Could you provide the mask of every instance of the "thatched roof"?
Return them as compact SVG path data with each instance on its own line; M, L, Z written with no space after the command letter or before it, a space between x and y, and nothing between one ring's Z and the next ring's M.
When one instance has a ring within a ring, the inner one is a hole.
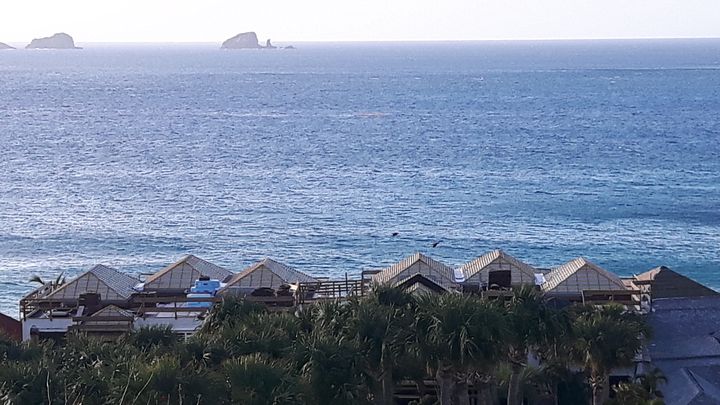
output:
M634 277L636 284L645 285L650 285L650 291L652 299L665 298L688 297L713 296L718 295L717 292L699 283L664 266L660 266Z
M374 275L372 279L374 283L388 285L394 287L398 286L408 279L419 274L448 290L457 287L455 280L454 270L448 266L421 253L417 253L389 267Z
M43 298L52 299L78 299L81 294L88 293L99 293L101 300L125 300L129 298L133 292L132 288L140 281L131 276L109 267L102 265L96 265L95 267L63 285Z
M618 276L603 269L585 258L579 257L550 271L545 277L547 281L541 286L543 292L562 293L579 293L590 290L627 290L626 286Z
M510 271L512 276L512 284L517 285L524 284L535 285L535 273L540 272L531 266L521 261L501 250L495 250L477 258L474 260L463 265L460 269L464 277L464 283L475 284L482 283L487 284L489 272L494 271Z
M281 285L300 282L305 283L313 283L318 281L318 280L285 264L276 261L270 258L267 258L255 263L241 272L229 279L223 290L235 288L253 288L253 289L265 287L276 289L280 287Z
M190 288L196 280L204 276L222 281L229 279L234 273L226 269L199 258L193 255L188 255L147 278L143 284L143 290L150 290L168 289L177 290Z

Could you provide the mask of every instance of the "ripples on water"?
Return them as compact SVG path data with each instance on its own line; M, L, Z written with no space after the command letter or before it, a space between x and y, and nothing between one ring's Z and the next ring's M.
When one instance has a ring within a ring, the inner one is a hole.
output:
M551 267L581 254L619 274L632 274L662 263L719 288L720 196L720 41L711 41L338 45L301 44L296 51L222 52L211 46L88 46L80 52L14 51L0 52L0 207L1 310L15 314L19 297L32 288L26 281L34 273L50 278L63 271L72 275L101 262L133 273L152 272L190 252L237 271L266 254L312 274L335 275L386 265L420 249L455 266L498 246L533 265ZM435 250L428 246L440 238L443 242Z

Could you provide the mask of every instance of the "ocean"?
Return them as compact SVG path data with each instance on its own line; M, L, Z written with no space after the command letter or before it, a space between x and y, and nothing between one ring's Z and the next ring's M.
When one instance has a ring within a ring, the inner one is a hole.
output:
M236 271L267 255L310 274L337 277L387 265L419 250L455 267L497 247L537 267L553 267L581 255L613 272L628 276L662 264L718 289L720 283L720 40L658 40L648 41L453 42L443 43L298 43L295 50L220 51L217 44L85 44L80 51L0 51L0 311L17 316L17 300L35 287L27 280L34 274L50 279L62 273L70 277L101 263L135 274L152 273L190 253Z

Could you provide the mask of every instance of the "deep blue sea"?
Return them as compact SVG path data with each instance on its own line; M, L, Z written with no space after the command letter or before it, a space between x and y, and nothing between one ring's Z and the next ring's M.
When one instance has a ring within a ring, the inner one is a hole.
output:
M337 276L389 264L420 250L454 266L499 247L535 266L552 267L580 255L624 276L663 264L720 289L720 40L657 41L295 44L296 50L220 51L215 44L175 45L87 45L80 51L0 51L0 310L17 316L17 299L34 287L26 281L34 273L50 279L62 272L72 276L100 262L131 273L154 272L190 252L236 271L267 255L311 274Z

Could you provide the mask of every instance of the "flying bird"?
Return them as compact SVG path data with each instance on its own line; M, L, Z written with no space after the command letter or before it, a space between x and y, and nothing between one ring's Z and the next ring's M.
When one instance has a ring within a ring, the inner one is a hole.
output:
M432 248L436 248L442 241L440 240L438 241L437 241L432 244Z
M392 237L395 237L399 235L399 232L393 232L392 235Z

